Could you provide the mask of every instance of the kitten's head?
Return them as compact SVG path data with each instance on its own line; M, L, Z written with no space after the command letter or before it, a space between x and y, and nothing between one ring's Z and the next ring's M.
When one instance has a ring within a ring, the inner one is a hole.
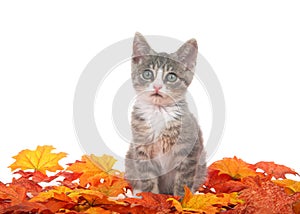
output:
M162 106L167 106L176 104L177 102L185 99L185 93L193 78L196 62L198 49L196 40L194 39L189 40L185 43L175 52L170 54L164 53L157 53L151 48L145 39L140 33L136 33L134 39L133 45L132 68L132 74L131 72L133 86L138 94L138 98L147 103Z

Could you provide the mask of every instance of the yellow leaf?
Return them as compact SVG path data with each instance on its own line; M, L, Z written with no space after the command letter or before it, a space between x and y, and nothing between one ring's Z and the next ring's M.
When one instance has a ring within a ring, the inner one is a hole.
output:
M174 198L168 198L167 201L171 201L172 202L172 206L175 207L178 212L182 213L183 209L181 203L177 200Z
M29 169L33 169L37 171L39 171L44 174L46 174L46 170L52 172L63 169L63 167L58 164L58 161L63 158L66 157L67 154L63 152L57 153L52 153L51 151L55 149L53 146L49 146L45 145L46 146L37 146L36 150L23 150L17 155L13 157L16 161L8 167L12 168L10 169L13 171L17 169L25 170Z
M185 187L185 195L182 201L182 207L184 211L189 211L203 213L217 213L221 211L222 210L222 206L235 205L239 203L243 203L243 201L239 199L237 193L225 194L227 193L220 194L218 195L210 193L195 195L193 195L189 188Z
M239 179L250 176L256 176L258 175L252 166L252 165L247 163L242 160L236 157L232 158L224 158L221 160L215 162L210 166L212 169L219 170L219 175L222 174L226 174L230 176L234 179Z
M288 194L292 194L298 192L300 192L300 182L298 181L296 181L288 179L285 179L281 180L274 180L273 182L279 186L284 187L286 191Z
M113 157L108 155L103 155L99 157L96 156L92 154L90 157L91 161L96 165L100 167L103 171L107 172L111 171L113 166L117 160Z

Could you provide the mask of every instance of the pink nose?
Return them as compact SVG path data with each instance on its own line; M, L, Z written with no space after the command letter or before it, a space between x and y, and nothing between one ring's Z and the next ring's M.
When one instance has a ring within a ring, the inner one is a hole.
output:
M161 85L155 85L153 86L156 93L160 92L158 91L163 87Z

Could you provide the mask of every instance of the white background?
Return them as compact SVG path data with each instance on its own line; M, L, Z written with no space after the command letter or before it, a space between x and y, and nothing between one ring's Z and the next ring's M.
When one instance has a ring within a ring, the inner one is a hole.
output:
M290 166L300 172L299 160L300 96L300 52L299 3L295 1L177 1L108 1L104 3L97 1L1 1L0 6L0 154L0 181L7 182L11 179L10 170L6 167L14 161L11 157L23 149L35 149L37 145L49 144L70 155L65 162L71 162L77 159L83 154L76 137L73 126L72 111L73 97L77 81L88 62L104 48L122 39L131 37L138 30L144 34L169 36L184 41L194 36L198 41L199 51L212 66L222 85L226 102L226 127L221 144L212 161L235 155L251 163L262 161L273 161Z

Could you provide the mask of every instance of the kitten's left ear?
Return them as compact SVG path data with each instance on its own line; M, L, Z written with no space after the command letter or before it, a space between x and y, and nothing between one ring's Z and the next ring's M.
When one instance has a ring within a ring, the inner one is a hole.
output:
M198 48L197 41L194 39L190 39L179 48L174 54L179 62L183 63L189 70L193 71L195 67L197 58Z

